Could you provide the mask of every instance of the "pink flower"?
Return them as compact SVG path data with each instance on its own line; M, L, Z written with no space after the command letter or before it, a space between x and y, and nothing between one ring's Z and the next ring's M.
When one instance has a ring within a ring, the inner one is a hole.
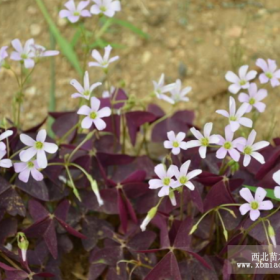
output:
M218 144L220 140L220 137L217 135L210 135L213 127L213 123L206 123L204 127L204 135L202 135L202 133L194 128L194 127L189 130L193 133L192 134L199 140L192 140L187 142L187 148L200 147L199 149L199 153L202 159L206 157L207 147L211 144Z
M223 136L219 136L220 138L218 145L220 145L222 147L217 150L216 155L217 158L222 159L224 159L228 152L229 154L234 161L238 162L240 158L240 154L236 149L239 144L245 144L246 140L242 137L236 138L238 139L233 140L234 133L231 130L229 126L228 125L225 129L225 138L221 137Z
M175 171L175 176L180 185L185 186L191 190L195 190L193 189L195 188L193 184L190 180L202 173L202 170L199 169L193 170L189 172L188 171L191 162L192 161L188 160L180 167L180 171L177 166L177 168Z
M119 59L119 56L117 56L110 58L110 54L112 50L112 48L109 44L106 48L105 46L105 52L103 58L97 50L93 50L92 53L92 57L98 62L89 62L89 66L92 67L100 67L106 69L108 68L109 64L110 64L115 61Z
M1 134L0 135L0 151L4 151L6 150L6 146L4 142L2 140L6 139L7 138L13 134L13 131L11 130L7 130Z
M118 12L121 11L121 6L120 1L108 0L93 0L94 4L95 3L91 8L90 12L93 14L100 15L100 14L103 15L103 14L109 17L113 17L117 11Z
M33 50L34 55L36 58L40 58L45 57L55 56L59 54L59 51L55 50L46 50L46 48L40 45L35 44L31 46Z
M82 128L87 129L88 129L94 124L98 130L102 130L106 128L106 124L102 119L102 118L107 117L111 115L111 110L109 107L105 107L99 110L100 106L100 100L95 97L91 97L90 101L91 105L91 107L84 105L78 110L77 114L84 115L86 115L81 124Z
M232 71L228 71L225 76L226 80L232 83L232 85L230 85L228 89L231 93L236 94L241 88L244 89L250 88L249 87L249 81L253 80L256 77L257 73L258 72L253 70L248 72L249 65L244 65L239 68L239 76L238 76L234 73Z
M33 68L35 64L34 59L35 54L34 53L32 46L35 44L34 39L31 39L27 40L24 46L24 48L19 40L20 39L14 39L11 43L12 45L16 51L14 51L12 52L10 57L11 59L16 61L20 61L24 63L25 68Z
M280 170L279 170L273 174L273 180L279 185L275 187L274 192L274 196L278 199L280 199Z
M267 91L266 89L262 89L258 90L257 86L255 83L251 83L249 88L248 90L249 94L244 93L240 93L239 98L238 96L239 101L248 105L246 113L250 113L254 106L260 113L261 113L265 111L266 106L267 105L260 101L267 97Z
M164 147L167 149L171 149L171 151L174 155L178 155L180 153L180 149L186 150L187 149L186 144L187 144L184 140L186 136L186 134L182 132L179 132L176 136L174 132L175 131L169 131L167 134L167 136L169 140L164 141Z
M76 6L74 0L69 0L68 2L63 5L68 9L66 10L62 10L59 12L59 16L62 18L68 18L69 21L73 23L77 22L80 18L81 17L91 17L91 15L89 11L84 9L88 6L88 5L90 2L89 0L87 1L80 1L76 8Z
M102 98L109 98L115 93L116 89L115 87L111 86L110 89L110 91L106 90L107 91L103 91L102 96Z
M24 182L27 183L31 174L33 178L37 181L42 181L44 177L40 171L38 171L39 167L36 160L31 160L33 161L25 162L14 163L14 168L16 173L19 173L19 179Z
M4 46L0 48L0 67L4 64L6 56L7 57L8 57L8 53L7 52L8 46Z
M74 79L70 81L70 84L75 87L78 92L71 95L72 98L76 98L80 97L89 100L94 89L99 86L103 84L99 82L91 85L90 86L89 75L87 71L86 71L84 75L84 86L81 85L78 81Z
M172 104L176 103L175 102L173 99L166 95L165 94L165 93L170 92L173 90L174 90L175 85L174 83L172 84L165 85L164 79L165 81L165 76L166 75L162 74L158 82L154 81L153 80L154 89L154 93L158 99L161 99L166 101Z
M6 151L0 151L0 167L7 168L8 168L12 167L12 161L9 159L4 159L2 158L6 155Z
M242 125L246 127L252 127L253 123L251 119L244 117L243 116L247 110L247 109L249 105L245 103L244 102L236 112L236 103L233 97L230 96L229 103L229 112L228 112L224 110L217 110L216 112L219 114L224 116L229 119L229 124L230 128L232 131L233 132L237 131L239 129L240 125Z
M20 152L20 160L24 162L29 162L36 154L38 166L41 168L46 168L47 166L48 160L47 162L46 152L49 153L54 154L58 150L58 146L56 144L52 143L45 142L47 134L45 129L39 131L36 137L36 141L34 140L29 136L25 134L21 134L20 137L21 142L28 146L29 148Z
M255 199L252 195L251 191L247 188L242 188L240 191L240 196L245 200L248 202L240 206L239 210L240 210L241 215L245 215L246 213L250 211L250 218L253 222L254 221L258 219L260 215L260 210L270 210L274 207L273 206L272 202L268 200L264 201L263 201L266 196L266 192L263 188L259 187L258 187L255 194Z
M182 89L182 83L180 79L177 79L173 89L171 91L171 98L175 101L173 102L177 103L181 101L188 102L189 100L189 98L185 96L193 89L191 87L187 87Z
M251 160L251 157L255 158L256 160L262 164L266 163L265 162L264 157L259 153L255 151L257 151L269 145L269 142L265 141L261 141L254 144L253 144L255 140L256 136L256 131L254 130L252 130L248 137L248 138L245 143L239 143L237 146L238 150L244 153L244 157L243 164L245 167L248 166Z
M159 179L153 179L149 180L149 188L152 189L156 189L161 188L161 189L158 194L159 197L161 197L169 195L169 189L172 188L176 188L180 186L180 182L176 181L171 178L175 175L177 168L175 165L170 165L170 166L167 171L165 167L163 164L157 164L159 165L155 166L155 170L154 170Z
M267 83L270 81L272 87L275 87L280 85L280 83L278 79L280 79L280 69L277 70L277 66L276 61L269 59L268 58L267 62L263 59L259 59L256 61L256 65L262 69L264 73L263 73L259 75L259 79L262 84Z

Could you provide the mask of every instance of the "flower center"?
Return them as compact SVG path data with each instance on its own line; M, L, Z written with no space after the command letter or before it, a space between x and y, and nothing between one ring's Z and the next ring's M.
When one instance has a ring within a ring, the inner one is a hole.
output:
M229 120L232 121L236 121L237 119L237 117L235 116L230 116Z
M178 146L179 148L179 143L176 141L173 142L173 147L177 148Z
M265 72L266 78L267 76L270 80L271 79L273 78L273 74L271 72L267 72L266 74Z
M170 178L167 177L163 179L163 183L165 186L169 186L170 182Z
M106 12L107 10L107 8L105 6L101 6L100 9L102 12Z
M96 119L97 115L97 113L95 112L91 112L90 115L91 120L92 119Z
M258 202L254 201L252 202L251 203L251 207L253 210L257 210L259 207L259 206Z
M254 100L256 99L252 98L249 100L249 104L252 105L254 105L256 101Z
M179 182L183 185L187 183L188 181L188 180L186 176L182 176L179 180Z
M80 12L78 11L76 11L72 14L75 16L80 16Z
M244 154L250 155L252 152L252 148L248 146L246 146L244 150Z
M43 147L43 143L39 141L38 140L35 144L35 148L38 150L41 150Z
M89 96L90 94L91 93L87 90L86 92L85 90L83 94L86 96Z
M34 163L30 161L27 163L28 168L32 169L34 167Z
M224 144L224 148L228 150L231 149L232 145L230 142L225 142Z
M240 80L240 82L239 82L241 86L243 86L248 82L245 80Z
M209 139L207 138L202 138L201 141L202 146L208 146L209 144Z
M21 54L21 57L23 60L28 58L27 54Z

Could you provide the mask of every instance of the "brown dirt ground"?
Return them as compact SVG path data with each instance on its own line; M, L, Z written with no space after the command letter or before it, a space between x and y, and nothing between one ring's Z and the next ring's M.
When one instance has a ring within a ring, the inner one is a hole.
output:
M208 121L216 122L217 129L222 127L224 119L215 113L215 109L228 107L227 83L224 79L225 72L234 68L234 64L249 64L252 68L257 57L279 59L280 31L279 24L280 0L239 1L197 0L136 0L134 1L122 1L123 10L116 17L129 21L149 34L150 40L144 40L129 30L119 27L112 33L105 34L106 40L127 46L125 48L114 50L114 54L120 55L121 59L115 67L111 83L117 85L123 80L126 84L126 89L128 93L141 97L151 92L152 88L151 80L158 79L161 73L166 73L168 83L181 78L185 86L189 85L194 88L190 96L192 102L181 104L181 108L195 109L196 115L196 122L199 126ZM34 0L0 0L0 39L1 45L7 45L14 37L25 41L32 36L40 44L47 47L51 44L47 25ZM45 61L38 66L35 73L26 88L26 100L23 107L23 116L24 128L41 121L47 113L47 108L50 84L50 61ZM56 90L57 110L69 110L77 108L77 101L69 98L73 91L68 81L73 78L78 78L77 73L62 55L56 58ZM0 71L0 79L2 102L0 109L0 116L11 116L11 102L13 95L18 89L11 71ZM270 126L280 110L277 104L280 100L279 89L273 90L268 86L267 111L261 117L257 125L263 135L267 135ZM58 19L58 11L65 1L59 0L46 0L46 5L50 14L57 24L63 35L71 40L73 33L71 26ZM91 79L97 80L101 73L98 69L90 68ZM88 28L94 25L94 19L87 19ZM280 129L277 124L273 136L279 135ZM161 103L166 109L171 110L166 105ZM237 52L242 53L238 57Z

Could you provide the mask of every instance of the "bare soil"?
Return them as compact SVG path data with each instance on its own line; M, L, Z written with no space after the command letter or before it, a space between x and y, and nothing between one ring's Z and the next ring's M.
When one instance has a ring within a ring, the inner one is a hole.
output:
M279 23L280 2L276 0L257 1L175 0L138 0L134 1L122 1L122 11L116 17L130 22L149 34L150 38L146 40L127 29L120 27L114 28L112 32L105 34L105 39L110 42L124 45L125 48L115 49L114 53L121 57L112 74L111 83L118 86L121 82L125 82L127 92L140 98L150 93L152 89L152 80L158 79L161 73L165 73L169 83L181 78L185 86L192 86L193 90L190 95L190 102L181 104L180 108L193 109L196 113L196 124L201 125L209 121L215 121L218 131L224 123L222 117L214 113L218 108L228 108L228 99L227 84L224 78L226 71L231 70L242 64L249 64L253 69L257 57L279 59L280 50ZM0 5L0 39L1 45L8 45L12 39L17 38L24 41L32 37L40 44L49 47L50 43L50 36L48 27L34 0L1 0ZM23 121L25 129L43 120L46 115L50 88L50 60L39 64L25 91L26 97L23 108ZM56 92L57 110L72 110L77 108L77 101L69 98L73 90L69 84L70 79L79 77L66 58L61 55L56 58ZM256 125L264 136L268 133L273 123L277 121L277 116L280 109L278 105L280 100L279 89L273 90L269 86L269 96L265 101L267 105L266 113L261 115ZM18 87L11 71L2 70L0 74L0 80L2 100L0 107L0 117L11 116L11 102ZM71 40L74 32L70 25L58 19L58 12L63 5L64 1L58 0L47 0L45 3L50 14L65 37ZM91 80L98 80L102 76L98 69L90 68ZM94 19L88 19L87 25L90 29L95 23ZM273 136L279 135L279 129L277 124ZM171 108L165 104L155 100L168 110ZM78 55L82 55L77 47Z

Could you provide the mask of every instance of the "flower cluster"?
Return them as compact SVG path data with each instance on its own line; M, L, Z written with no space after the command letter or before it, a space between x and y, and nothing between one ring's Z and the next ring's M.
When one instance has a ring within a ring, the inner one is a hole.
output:
M170 165L168 169L166 170L165 166L162 164L157 165L154 170L159 179L151 179L149 182L149 189L156 189L161 188L158 194L159 197L168 196L170 193L170 189L176 189L181 186L185 186L191 190L195 188L193 184L190 180L200 174L203 170L198 169L188 172L191 161L187 160L180 168L174 165ZM174 176L177 179L173 179Z
M75 23L79 21L81 17L91 17L92 13L94 15L104 15L108 17L112 17L116 14L114 13L121 11L121 6L120 1L116 0L93 0L94 4L89 8L88 6L89 6L91 2L90 0L84 1L80 1L77 6L74 1L75 0L69 0L69 1L64 4L64 5L66 9L64 9L59 12L59 16L62 18L67 18L71 23Z
M55 56L59 54L59 51L54 50L50 51L46 50L46 48L40 45L36 44L35 43L34 39L30 39L26 41L24 45L21 43L19 39L14 39L11 43L14 50L10 55L10 59L15 61L19 61L26 69L32 68L36 65L35 64L39 59L44 57ZM8 46L5 46L0 49L0 67L2 66L6 68L10 68L10 66L7 62L6 60L9 56L7 52Z
M165 85L165 76L166 75L162 74L158 82L154 81L153 80L154 90L152 95L156 96L157 98L165 101L171 104L175 104L181 101L188 102L189 100L189 98L185 96L190 92L192 88L191 87L187 87L182 89L182 84L181 80L177 79L176 82L171 84ZM167 95L167 93L170 93L170 96Z

